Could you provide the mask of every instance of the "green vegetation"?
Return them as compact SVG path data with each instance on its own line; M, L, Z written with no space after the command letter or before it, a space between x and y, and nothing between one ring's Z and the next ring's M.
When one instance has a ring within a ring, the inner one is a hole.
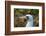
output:
M28 13L34 15L38 15L39 11L38 9L14 9L15 14L17 15L21 15L28 14Z

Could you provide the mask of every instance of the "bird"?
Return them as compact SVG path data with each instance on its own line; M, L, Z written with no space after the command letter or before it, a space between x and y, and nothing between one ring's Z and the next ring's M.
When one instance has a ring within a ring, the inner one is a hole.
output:
M27 22L26 27L33 27L33 15L28 14L26 15L27 19Z

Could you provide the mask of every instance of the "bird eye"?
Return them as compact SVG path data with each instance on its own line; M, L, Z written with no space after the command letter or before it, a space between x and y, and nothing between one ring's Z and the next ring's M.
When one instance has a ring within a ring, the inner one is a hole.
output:
M28 19L29 19L28 15L27 18Z

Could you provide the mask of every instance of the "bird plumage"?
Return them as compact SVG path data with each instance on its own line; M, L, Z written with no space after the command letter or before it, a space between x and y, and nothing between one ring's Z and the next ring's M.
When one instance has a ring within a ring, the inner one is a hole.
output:
M28 14L25 16L29 18L28 19L27 22L26 27L33 27L33 16L29 14Z

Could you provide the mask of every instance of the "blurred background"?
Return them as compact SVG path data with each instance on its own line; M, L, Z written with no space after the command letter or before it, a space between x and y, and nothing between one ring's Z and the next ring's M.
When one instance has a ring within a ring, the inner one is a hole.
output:
M26 9L14 8L14 27L25 27L27 22L27 19L23 19L26 18L22 16L25 16L27 14L33 15L33 24L35 28L37 26L38 28L39 24L39 9Z

